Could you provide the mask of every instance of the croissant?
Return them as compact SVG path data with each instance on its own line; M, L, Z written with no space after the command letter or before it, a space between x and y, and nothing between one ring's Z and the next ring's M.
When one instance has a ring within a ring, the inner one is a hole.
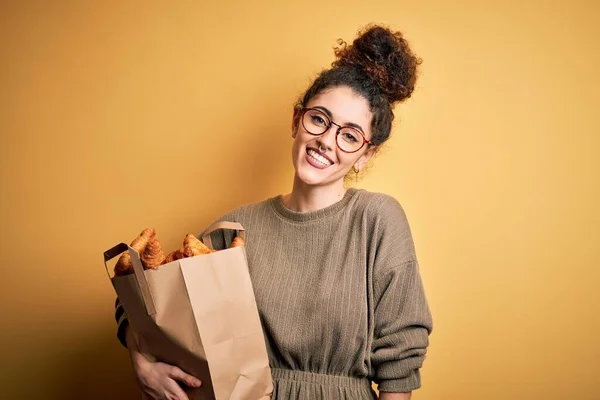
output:
M152 228L146 228L131 242L130 246L141 254L145 249L150 239L155 237L156 231ZM116 264L114 268L115 276L121 276L126 275L132 272L133 266L131 262L131 258L128 252L125 252L119 259Z
M230 246L230 248L237 247L244 247L245 244L243 239L241 237L237 236L233 239L233 240Z
M168 254L162 262L161 264L166 264L185 257L184 250L182 249L178 249Z
M164 256L163 250L159 242L156 237L152 237L149 241L141 257L142 265L147 269L154 269L160 266L165 257Z
M203 252L196 247L192 246L186 246L183 251L184 256L187 257L191 257L204 254L208 254Z
M192 234L187 234L185 238L183 243L184 247L184 254L188 257L199 255L208 254L214 251L210 249L203 243Z

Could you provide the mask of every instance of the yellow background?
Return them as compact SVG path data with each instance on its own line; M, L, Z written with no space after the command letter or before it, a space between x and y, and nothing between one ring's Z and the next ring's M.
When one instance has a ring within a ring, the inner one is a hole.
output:
M290 190L292 175L290 126L292 105L318 71L332 62L332 47L338 37L351 40L358 28L371 21L387 23L402 30L424 62L414 98L399 107L393 137L358 186L398 197L409 217L435 322L428 359L423 370L423 388L412 397L417 400L598 399L600 312L598 249L600 242L600 141L599 136L600 2L385 1L287 1L200 2L108 1L2 2L0 17L0 135L1 385L5 398L76 399L138 398L127 354L116 341L113 314L114 293L103 268L101 253L119 241L129 241L145 226L155 226L165 247L174 248L186 232L199 233L208 223L230 208Z

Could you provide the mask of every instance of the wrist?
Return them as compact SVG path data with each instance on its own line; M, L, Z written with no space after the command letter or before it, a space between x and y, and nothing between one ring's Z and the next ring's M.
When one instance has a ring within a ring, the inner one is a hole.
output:
M130 327L127 327L126 336L126 341L132 363L136 369L140 369L146 367L151 363L156 361L148 354L143 354L140 350L135 333Z
M134 333L130 326L126 326L125 336L125 340L127 345L127 349L128 349L132 359L136 358L140 355L141 355Z

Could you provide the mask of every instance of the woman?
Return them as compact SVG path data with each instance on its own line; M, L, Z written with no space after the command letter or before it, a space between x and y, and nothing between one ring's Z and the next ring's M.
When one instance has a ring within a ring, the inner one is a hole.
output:
M318 76L294 109L292 124L292 156L295 172L292 192L231 211L219 219L240 222L246 229L247 257L268 350L274 383L273 399L372 399L371 380L379 385L381 399L409 399L412 391L420 386L419 370L425 357L432 322L419 274L411 233L404 213L398 202L389 196L345 187L344 178L361 170L389 137L393 118L392 105L409 97L414 89L418 61L400 33L372 25L350 45L336 49L337 60ZM119 337L126 340L136 375L144 392L157 399L185 399L178 382L191 386L200 386L199 380L172 366L148 361L137 351L121 309L118 305ZM213 245L222 247L232 240L230 233L213 233Z

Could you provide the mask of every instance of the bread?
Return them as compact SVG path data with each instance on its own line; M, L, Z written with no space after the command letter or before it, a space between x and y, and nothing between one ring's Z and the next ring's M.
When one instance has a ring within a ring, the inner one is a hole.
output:
M162 265L184 258L213 253L215 251L210 249L195 236L192 234L187 234L184 239L182 248L173 251L165 256L162 247L156 237L156 231L152 228L147 228L142 231L139 236L134 239L130 246L139 252L144 269L155 269ZM123 276L133 272L133 267L129 253L125 252L119 259L115 267L115 276ZM244 241L237 236L232 243L230 247L244 246Z
M174 261L185 257L184 253L184 249L178 249L168 254L162 262L161 264L163 265Z
M164 256L163 250L158 240L154 237L149 240L149 241L144 251L141 256L142 265L147 269L154 269L161 265L165 257Z
M143 254L144 251L150 239L154 238L156 234L155 228L146 228L131 242L130 246L135 249L138 253ZM114 268L115 276L122 276L133 272L133 266L131 262L131 258L129 252L125 252L119 259L116 264Z
M244 247L245 244L243 239L241 237L237 236L233 239L233 240L230 246L230 248L237 247Z
M214 251L208 248L208 247L192 234L187 234L185 238L183 243L184 247L184 254L188 257L194 256L198 255L209 254Z

